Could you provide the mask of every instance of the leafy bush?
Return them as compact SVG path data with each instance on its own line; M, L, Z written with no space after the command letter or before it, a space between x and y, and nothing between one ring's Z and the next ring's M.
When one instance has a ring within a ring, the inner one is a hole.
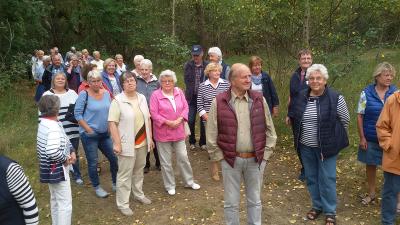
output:
M27 73L29 72L28 67L31 65L25 60L29 57L21 53L13 56L9 57L4 61L0 61L0 93L3 93L7 91L12 87L15 82L25 78L27 77Z
M190 54L190 50L180 42L177 38L170 36L166 36L155 40L156 44L152 45L153 51L154 56L151 56L156 59L157 64L164 68L172 68L180 66L188 59L188 55Z

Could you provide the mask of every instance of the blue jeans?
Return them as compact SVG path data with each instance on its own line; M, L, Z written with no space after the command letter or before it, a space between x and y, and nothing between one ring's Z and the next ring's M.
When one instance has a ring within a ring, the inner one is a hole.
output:
M382 219L382 224L385 225L393 225L395 224L397 204L397 196L400 191L400 175L392 174L394 173L384 172L384 183L382 193L381 211Z
M189 106L188 123L190 130L191 134L189 137L189 144L193 145L196 143L195 132L195 127L197 112L197 95L193 97L191 103L190 101ZM205 128L204 124L200 117L200 122L199 120L200 126L200 134L199 145L206 145Z
M79 137L70 139L70 141L72 145L75 150L76 158L76 162L73 164L72 165L74 171L73 173L75 181L77 179L81 179L81 175L80 168L78 149L79 145Z
M117 158L113 152L113 146L112 141L108 133L97 133L89 134L85 132L80 134L83 146L86 156L88 164L88 171L89 177L94 188L99 185L99 180L97 172L98 154L98 148L108 160L110 164L110 169L112 181L115 185L118 168Z
M261 225L262 223L261 215L262 211L261 195L260 195L262 186L264 170L267 162L263 160L260 166L253 158L244 158L236 157L233 169L225 160L221 161L224 189L224 211L225 221L227 225L239 225L240 223L239 213L240 197L242 195L240 191L242 178L244 180L247 204L247 225Z
M314 148L299 144L299 146L301 153L301 157L304 165L305 173L305 178L307 183L307 187L312 201L312 208L317 210L321 210L327 215L336 215L336 208L337 204L336 193L336 163L337 157L336 155L328 158L324 158L324 160L321 160L321 153L319 148Z

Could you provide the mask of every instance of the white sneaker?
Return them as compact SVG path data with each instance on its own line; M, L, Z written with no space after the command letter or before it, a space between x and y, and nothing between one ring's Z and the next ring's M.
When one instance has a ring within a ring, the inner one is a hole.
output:
M176 193L175 189L171 189L167 191L169 195L173 196L173 195L177 194Z
M196 190L200 189L200 185L196 183L194 183L190 185L186 185L185 188L190 188L194 190Z
M201 150L207 151L207 146L205 145L201 145Z
M196 148L197 147L193 144L190 144L189 149L191 150L195 150Z

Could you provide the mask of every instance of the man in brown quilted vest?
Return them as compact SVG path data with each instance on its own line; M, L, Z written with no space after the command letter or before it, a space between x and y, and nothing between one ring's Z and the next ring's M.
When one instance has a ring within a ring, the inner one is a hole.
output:
M247 218L248 224L260 225L262 208L260 193L263 181L263 174L266 163L272 153L272 150L275 146L277 137L269 109L267 104L261 93L250 90L251 84L251 73L249 68L245 64L238 63L233 65L229 74L229 80L231 84L231 88L220 94L213 100L209 114L206 130L207 144L210 157L212 161L221 161L224 189L224 212L226 224L231 225L239 225L240 186L243 178L245 186L247 202Z

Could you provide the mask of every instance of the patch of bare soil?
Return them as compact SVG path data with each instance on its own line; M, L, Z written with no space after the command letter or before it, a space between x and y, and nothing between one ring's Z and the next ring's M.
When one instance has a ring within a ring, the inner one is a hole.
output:
M86 160L82 158L81 163L83 178L85 182L84 186L78 186L71 180L73 195L73 224L92 225L108 224L113 225L130 225L137 224L160 225L199 224L224 224L223 211L223 187L222 182L215 182L210 177L208 167L208 157L207 152L199 150L193 151L187 150L194 173L194 178L201 186L201 190L193 190L184 188L177 168L175 170L177 187L175 196L169 196L164 189L160 171L153 169L145 175L143 191L153 202L149 205L143 205L131 199L130 205L135 215L131 217L125 217L119 212L116 206L114 192L106 199L97 198L92 187L90 186L86 168ZM262 194L263 214L263 224L270 225L313 224L325 224L323 215L315 221L308 221L304 219L306 213L311 207L310 199L305 184L297 180L299 168L296 152L292 149L281 148L276 149L274 156L268 164L264 174L264 182ZM354 154L347 154L338 158L337 181L338 204L337 213L337 223L345 225L361 225L380 224L380 208L379 201L376 205L363 206L358 196L364 192L364 167L356 162ZM41 185L39 190L35 190L40 209L41 224L50 224L49 192L47 185ZM102 186L111 193L111 181L107 163L102 163L102 171L100 177ZM246 205L244 188L242 188L241 204L240 208L241 224L247 224L246 215ZM382 174L379 170L378 186L380 191L382 181Z

